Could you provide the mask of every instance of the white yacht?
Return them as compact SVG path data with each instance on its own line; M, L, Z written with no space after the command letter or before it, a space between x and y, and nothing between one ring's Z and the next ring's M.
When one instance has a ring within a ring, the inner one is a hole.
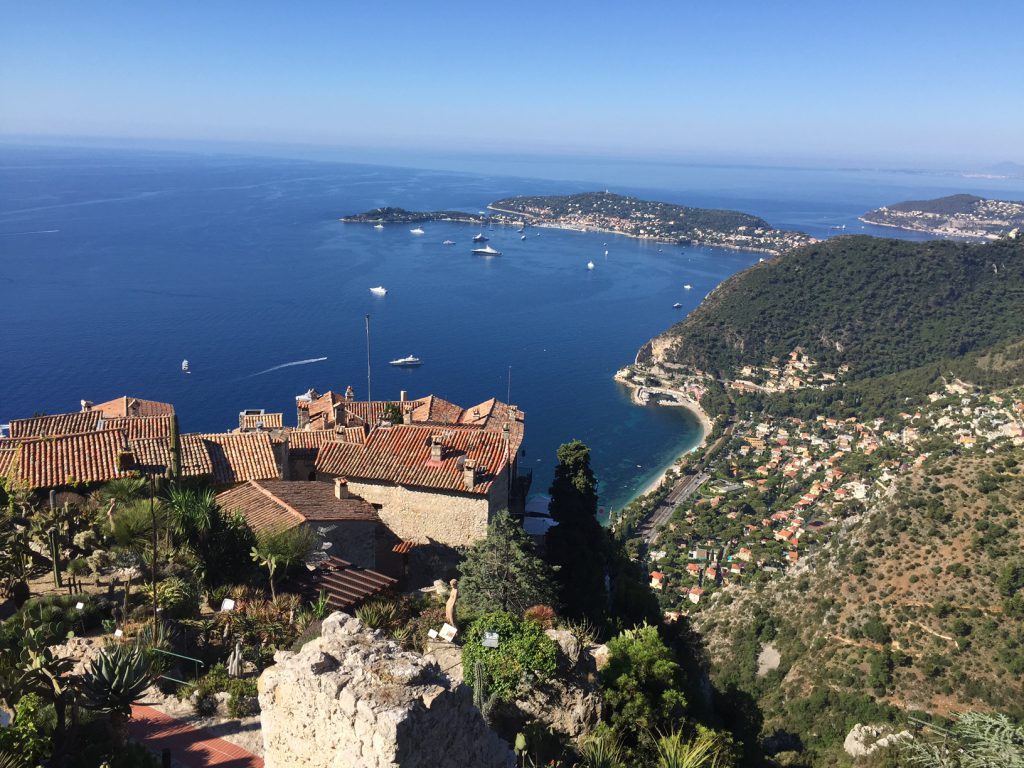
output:
M376 287L371 287L370 292L376 296L385 296L387 293L387 289L381 285Z
M524 234L522 235L521 236L521 240L526 240L526 235Z
M473 237L472 240L475 243L480 243L487 242L489 238L482 233L479 233Z
M447 239L442 242L442 245L448 246L452 246L456 244L454 240Z
M689 284L686 284L682 287L686 290L691 290L692 288L693 287Z
M189 369L189 361L186 359L184 359L181 366L182 372L186 374L190 374L191 372Z
M380 230L384 229L384 225L381 223L376 223L373 228L375 229Z
M487 256L499 256L503 254L501 252L488 245L481 248L476 248L472 250L472 254L476 255Z
M416 227L416 228L410 230L410 233L416 235L420 235L424 234L424 230L420 227Z
M588 261L586 266L588 270L592 270L596 267L593 261Z
M390 361L390 365L398 367L416 367L422 365L422 360L410 354L409 356Z
M683 305L681 303L677 302L672 305L675 309L683 308L682 307Z

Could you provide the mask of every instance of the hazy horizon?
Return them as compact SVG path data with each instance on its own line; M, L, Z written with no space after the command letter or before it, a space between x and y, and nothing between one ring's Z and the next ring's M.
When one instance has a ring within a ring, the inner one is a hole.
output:
M6 143L28 137L45 143L76 136L80 141L191 148L225 146L255 152L361 153L368 157L448 153L486 157L549 156L645 162L718 163L978 170L1002 162L1024 163L1024 107L1018 97L1024 50L1016 37L1024 19L1024 6L1004 1L966 9L952 2L885 4L877 1L839 9L801 2L785 7L749 6L743 3L634 9L602 4L549 6L529 1L517 5L514 13L459 2L436 8L410 4L346 7L315 1L296 11L273 4L153 6L113 0L98 6L66 2L8 5L0 13L0 136Z

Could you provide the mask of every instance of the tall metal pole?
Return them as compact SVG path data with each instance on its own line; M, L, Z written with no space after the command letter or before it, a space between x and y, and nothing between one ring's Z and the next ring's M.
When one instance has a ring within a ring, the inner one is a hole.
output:
M365 317L366 339L367 365L367 401L372 403L371 368L370 343L370 315L366 313Z
M152 566L151 577L153 621L153 632L151 640L155 648L157 643L158 633L158 611L157 578L158 540L157 522L155 508L155 480L153 475L149 473L150 497L150 507L152 527Z

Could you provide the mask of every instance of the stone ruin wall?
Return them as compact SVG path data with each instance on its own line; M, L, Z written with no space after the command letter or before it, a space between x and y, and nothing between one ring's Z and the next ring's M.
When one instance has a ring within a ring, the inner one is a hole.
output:
M321 637L307 643L298 653L278 652L274 664L261 675L258 685L266 768L468 768L513 768L516 760L508 745L486 726L466 687L453 684L432 660L405 650L376 631L368 631L357 619L336 612L323 621Z

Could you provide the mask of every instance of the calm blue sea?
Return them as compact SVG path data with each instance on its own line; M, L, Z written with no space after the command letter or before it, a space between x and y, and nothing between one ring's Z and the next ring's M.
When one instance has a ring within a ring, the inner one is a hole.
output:
M556 447L576 437L590 444L605 506L618 507L696 437L696 422L682 409L635 407L611 376L648 339L684 316L721 280L757 261L759 254L653 245L602 234L530 230L525 241L511 228L488 233L501 258L484 259L470 255L472 229L431 223L419 238L398 225L381 231L336 221L342 215L384 205L480 210L491 200L510 195L567 193L604 188L695 205L736 208L815 235L864 231L855 216L882 203L966 191L1024 199L1024 183L929 174L651 165L497 164L491 174L250 157L0 145L0 420L78 409L79 399L102 400L126 394L176 403L184 430L217 431L236 427L238 410L255 407L284 411L288 422L294 419L294 397L310 388L367 391L363 315L371 314L374 398L434 393L465 406L507 393L511 366L511 399L527 412L526 467L534 469L534 492L547 491ZM413 353L426 362L417 370L392 369L386 361ZM387 298L374 298L368 288L386 285ZM191 360L192 376L180 372L182 358Z

